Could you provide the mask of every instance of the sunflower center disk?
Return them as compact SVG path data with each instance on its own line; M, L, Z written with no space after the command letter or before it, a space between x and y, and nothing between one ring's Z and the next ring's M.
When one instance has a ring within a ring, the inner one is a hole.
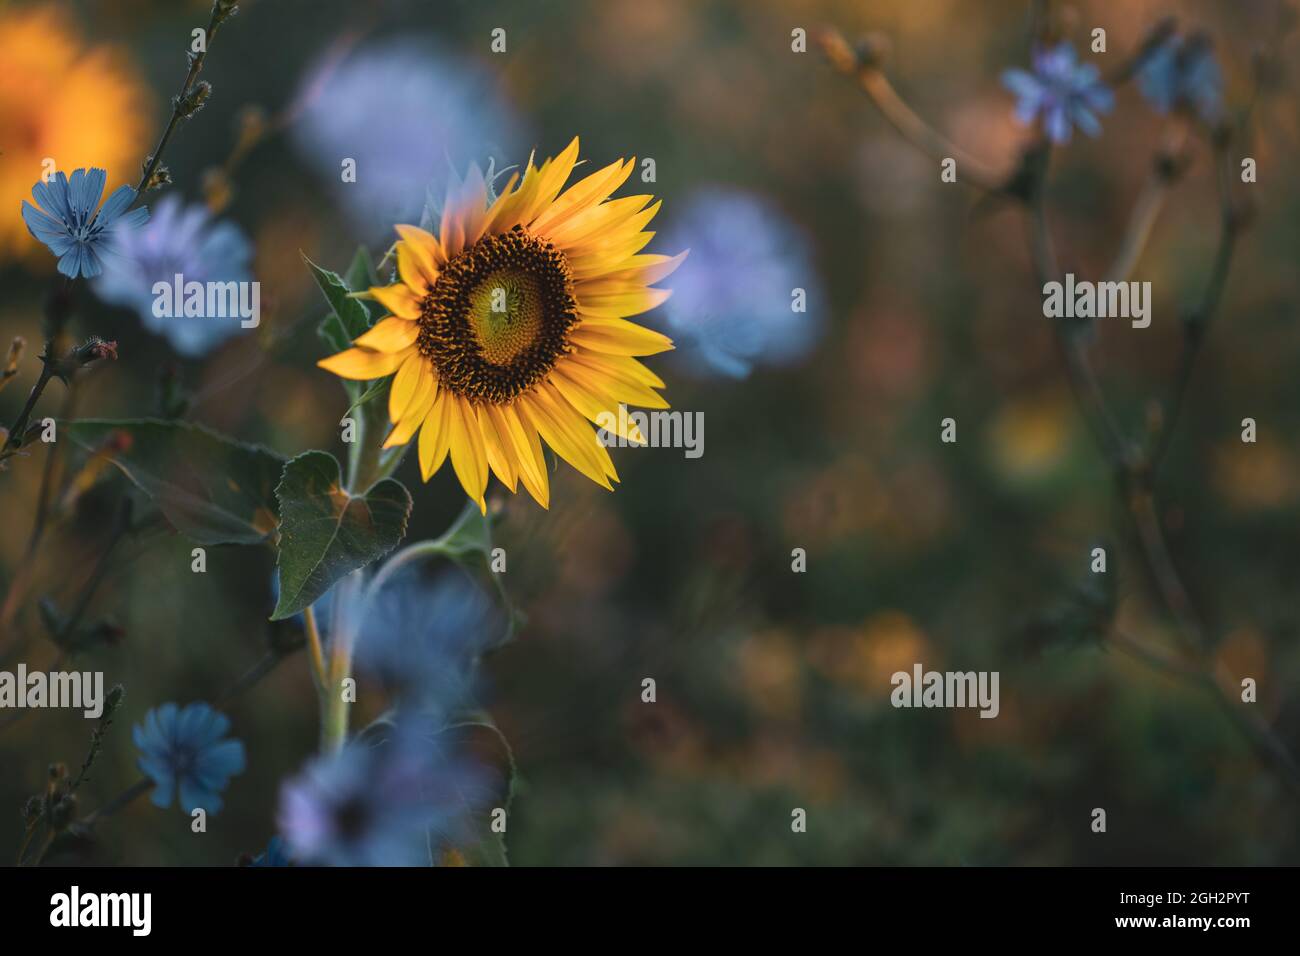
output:
M569 351L568 332L577 322L572 276L562 252L518 228L510 232L481 240L448 263L423 303L417 344L420 352L431 360L441 385L477 403L507 404L545 378L561 355Z

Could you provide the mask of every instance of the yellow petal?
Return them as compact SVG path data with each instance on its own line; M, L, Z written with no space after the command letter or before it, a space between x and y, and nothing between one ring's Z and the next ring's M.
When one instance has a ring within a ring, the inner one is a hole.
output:
M615 273L622 269L625 263L649 243L656 234L651 231L645 231L613 244L602 246L598 249L571 254L569 258L569 264L575 280L582 281Z
M437 273L433 266L427 250L420 249L408 241L402 241L397 244L398 271L404 285L418 296L426 295L436 281Z
M537 218L533 225L539 233L546 234L569 222L576 216L601 203L624 183L635 166L635 158L625 162L620 159L578 181L557 198L554 203Z
M673 349L673 342L662 334L622 320L586 320L569 334L570 343L601 353L626 356L650 355ZM622 322L621 326L615 327L607 323Z
M318 366L343 378L362 381L381 378L393 373L408 356L403 353L393 353L379 352L363 348L351 348L316 362Z
M388 406L390 421L395 424L399 422L416 395L418 387L427 374L426 369L428 362L418 352L414 351L399 368L390 385Z
M675 256L648 254L637 255L627 258L618 271L609 273L598 279L590 280L582 284L582 288L594 293L605 293L625 291L626 286L641 287L650 286L672 274L687 257L689 249Z
M572 406L598 427L638 444L645 444L645 440L634 422L629 421L625 413L621 415L619 409L620 403L606 394L586 388L575 380L567 376L558 367L552 370L548 380Z
M482 234L487 215L487 192L486 183L477 165L473 165L463 186L460 197L461 207L461 221L464 245L468 247L479 240Z
M577 290L578 308L580 313L597 318L616 320L646 312L660 305L670 297L672 290L651 288L612 294L593 294L583 286Z
M564 246L565 254L576 258L612 247L616 247L637 237L662 206L662 202L656 202L644 210L607 224L600 224L588 234L571 240Z
M404 284L399 283L386 287L372 287L369 291L372 297L381 303L395 316L405 319L414 320L420 318L422 307L422 299Z
M654 408L666 408L670 406L665 398L648 385L622 377L600 374L577 362L565 360L559 363L555 369L593 395L611 400L616 404Z
M482 230L484 235L494 235L507 230L502 225L503 215L510 207L512 197L511 193L519 179L519 174L515 171L510 176L485 216Z
M661 378L635 358L577 350L569 355L565 361L572 361L591 370L595 374L653 388L665 388L665 383Z
M571 174L578 157L579 147L579 139L575 136L567 148L552 160L545 164L539 173L537 186L526 207L520 210L519 221L527 225L552 203Z
M394 316L382 320L355 340L355 345L383 352L394 352L403 351L413 346L419 336L420 328L418 323L402 319Z
M449 398L451 426L450 433L451 455L453 467L467 495L479 505L482 513L486 514L485 491L488 478L487 462L483 439L476 415L471 405L466 401L457 397Z
M506 439L499 434L495 421L488 409L495 406L483 405L476 409L480 430L482 434L487 461L493 473L514 493L517 487L517 480L511 450L506 443Z
M497 426L498 434L503 435L514 452L514 459L520 480L539 504L544 508L549 508L549 488L546 461L536 429L531 427L522 420L515 406L496 406L487 406Z
M416 394L383 444L385 449L408 443L425 421L438 393L436 378L429 369L427 374L417 389Z
M450 445L451 421L451 405L456 399L444 389L439 389L432 405L421 427L418 445L418 456L423 481L428 481L441 466L447 457Z
M536 233L546 238L560 248L569 248L596 238L625 222L633 215L641 211L654 198L649 195L636 195L607 202L581 210L563 222L548 228L541 227L535 222L533 227Z
M516 404L540 433L542 438L563 458L583 474L609 490L613 490L608 478L618 479L606 451L598 442L596 435L568 404L546 383L540 383Z
M411 225L399 224L394 227L403 240L413 247L413 252L418 256L428 260L430 271L435 275L448 260L437 238L425 230Z

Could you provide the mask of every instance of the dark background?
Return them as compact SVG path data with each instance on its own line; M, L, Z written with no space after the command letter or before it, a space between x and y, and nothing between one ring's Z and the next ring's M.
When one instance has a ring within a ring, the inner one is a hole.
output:
M561 466L547 512L523 495L505 501L495 534L510 556L505 585L529 619L518 640L489 661L487 704L515 748L522 778L507 840L515 864L1271 864L1300 862L1297 804L1205 694L1109 650L1092 634L1024 632L1037 613L1069 601L1096 541L1108 543L1119 626L1159 646L1172 630L1137 557L1109 475L1072 403L1028 263L1022 217L1012 208L983 209L895 136L860 93L815 52L791 53L790 30L828 24L890 36L894 81L922 114L975 154L1007 164L1023 139L998 74L1028 61L1024 3L567 0L363 4L253 0L220 33L203 74L215 88L210 104L178 133L165 161L185 198L201 199L203 173L228 157L245 107L281 116L315 59L344 36L363 48L399 36L478 69L508 111L517 145L549 156L578 134L593 164L632 154L656 158L665 231L699 188L722 183L764 195L807 243L818 301L806 359L758 366L747 378L711 376L677 355L652 359L674 408L705 413L705 456L691 461L674 449L614 451L622 482L613 496ZM1158 487L1173 551L1223 662L1260 683L1259 708L1294 749L1300 746L1297 633L1297 253L1300 249L1296 92L1284 82L1254 109L1255 220L1244 238ZM288 455L317 446L342 454L335 423L347 407L313 329L324 308L298 254L342 271L359 240L387 241L348 213L328 177L285 129L261 140L234 173L226 215L254 240L264 327L177 367L201 400L190 417ZM205 579L189 573L189 542L167 536L123 547L92 608L122 625L124 638L75 662L127 687L127 703L81 800L89 810L136 779L129 726L162 701L214 700L265 651L274 553L250 548L213 551ZM191 836L186 815L139 801L104 827L88 863L225 864L273 836L277 787L316 747L315 695L301 657L226 708L250 758L204 838ZM1172 382L1180 343L1175 311L1199 290L1214 249L1217 209L1208 147L1200 142L1136 272L1156 289L1152 327L1102 322L1095 363L1121 417L1135 433ZM207 21L206 2L52 4L68 34L121 58L107 85L129 87L142 111L103 126L87 157L121 153L108 183L134 181L183 74L187 31ZM1051 203L1063 256L1094 275L1110 260L1157 143L1160 124L1130 85L1096 141L1080 137L1055 159ZM1103 25L1117 57L1166 14L1212 33L1233 107L1249 98L1251 53L1276 38L1277 3L1112 2L1072 4L1075 45ZM79 412L108 418L153 414L157 369L178 359L165 342L81 289L75 329L118 341L120 358L85 377ZM80 764L90 725L71 711L44 711L0 731L0 860L12 860L22 833L19 810L54 760ZM0 325L31 348L0 409L11 422L33 381L50 256L0 231ZM75 595L100 549L117 476L110 476L49 534L34 570L34 595ZM1001 715L892 709L888 675L917 661L936 669L1001 671ZM23 559L43 451L0 474L0 581L9 584ZM440 533L465 500L448 467L423 486L411 460L398 473L417 501L409 540ZM33 600L3 637L2 665L52 666ZM5 218L37 177L0 152ZM507 28L508 54L491 55L489 31ZM939 443L939 421L957 418L958 443ZM1089 831L1091 808L1107 808L1108 833ZM1239 441L1244 416L1259 421L1258 444ZM88 114L115 100L108 88L85 99ZM642 678L657 679L658 703L640 702ZM793 807L808 810L808 833L791 833ZM791 573L793 547L807 549L808 572ZM40 409L54 415L63 386L53 385ZM31 5L0 7L0 39L10 18Z

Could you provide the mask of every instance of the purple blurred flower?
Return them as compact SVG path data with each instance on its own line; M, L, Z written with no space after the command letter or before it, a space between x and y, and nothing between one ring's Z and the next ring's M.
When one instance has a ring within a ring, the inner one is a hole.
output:
M106 170L97 168L75 170L70 178L60 170L50 182L39 181L31 188L37 207L22 200L21 213L29 232L59 257L57 267L60 273L70 278L98 276L102 271L105 257L116 253L121 237L148 220L148 210L143 207L126 211L136 197L136 190L123 184L99 207L106 182Z
M1009 69L1002 74L1002 83L1017 97L1016 116L1021 123L1028 124L1040 117L1048 137L1057 144L1070 142L1073 128L1077 126L1089 136L1097 136L1102 129L1095 113L1108 113L1114 104L1113 93L1099 80L1099 72L1095 65L1078 63L1074 49L1069 43L1063 42L1051 49L1035 49L1032 59L1032 71Z
M1159 113L1166 114L1179 107L1189 107L1207 123L1219 119L1222 96L1222 77L1208 37L1201 35L1185 38L1176 35L1169 38L1148 56L1138 73L1138 83L1141 91Z
M201 807L211 814L218 813L223 803L220 794L227 786L230 778L245 769L245 754L243 744L235 739L222 739L231 727L229 719L205 703L197 702L180 709L175 703L166 703L146 714L143 724L133 727L133 740L140 753L137 766L155 783L151 800L158 807L168 807L178 791L180 805L187 813Z
M486 73L470 62L442 52L428 40L394 39L363 46L341 62L326 57L309 68L298 97L303 111L293 130L298 149L337 194L354 220L367 231L389 233L394 222L417 223L429 195L441 200L450 171L491 154L501 157L513 155L518 144L516 119ZM346 158L356 162L356 182L342 182L342 164Z
M664 235L668 248L690 248L690 254L672 277L673 294L664 307L665 321L683 358L701 368L735 378L747 377L755 365L786 365L799 361L815 347L821 332L820 309L821 293L807 237L763 197L730 187L714 186L695 194ZM805 290L804 311L796 311L795 289Z
M166 337L177 352L192 357L204 354L217 344L242 330L240 316L156 315L154 285L161 281L171 288L177 275L182 275L182 282L250 282L252 247L237 226L227 221L213 221L206 207L198 203L185 207L174 193L157 203L153 217L146 226L122 235L119 244L120 255L106 262L104 272L92 285L97 295L105 302L135 310L146 329Z
M468 816L489 800L488 776L476 765L454 755L444 741L399 724L390 740L378 742L357 739L332 756L314 758L297 777L282 787L278 824L294 860L304 863L340 866L410 866L429 864L437 846L464 838Z

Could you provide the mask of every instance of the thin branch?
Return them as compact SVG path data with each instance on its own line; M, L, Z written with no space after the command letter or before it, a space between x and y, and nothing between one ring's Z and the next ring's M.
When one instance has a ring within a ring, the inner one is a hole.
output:
M956 159L960 179L985 192L1000 192L1009 178L1009 172L1000 172L989 164L963 150L923 120L901 97L879 65L883 52L878 41L854 50L840 34L830 29L823 29L815 38L832 66L845 75L854 77L879 111L902 137L937 163L949 158Z
M1220 216L1219 238L1209 278L1198 302L1184 320L1182 347L1167 414L1161 426L1149 458L1149 468L1152 479L1167 455L1173 432L1184 408L1194 370L1211 321L1219 308L1232 264L1242 220L1231 193L1231 163L1226 143L1220 142L1216 147Z
M191 116L202 102L200 98L196 104L196 92L195 83L221 23L233 12L233 5L214 0L209 22L205 32L202 52L190 53L190 65L179 93L174 97L172 114L153 152L147 157L140 182L136 188L137 199L144 194L160 165L163 153L180 121Z

